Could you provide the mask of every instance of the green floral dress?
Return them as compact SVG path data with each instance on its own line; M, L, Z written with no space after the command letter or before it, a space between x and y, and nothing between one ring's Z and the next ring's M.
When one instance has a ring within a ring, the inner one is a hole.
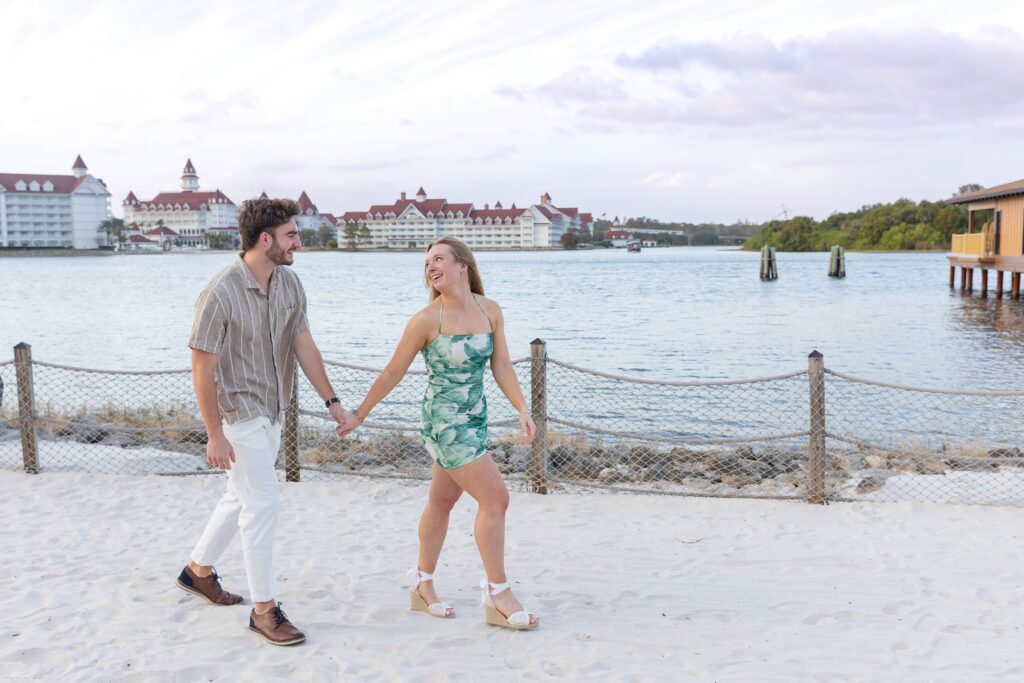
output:
M458 468L475 460L485 452L488 428L486 399L483 389L483 373L493 351L493 333L458 335L446 335L440 334L422 351L427 369L428 383L422 406L422 424L420 434L425 447L439 465L446 469Z

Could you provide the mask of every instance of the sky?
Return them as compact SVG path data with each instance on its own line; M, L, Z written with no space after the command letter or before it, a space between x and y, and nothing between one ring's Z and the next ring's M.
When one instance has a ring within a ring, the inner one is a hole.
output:
M647 216L666 221L705 222L764 221L782 214L818 217L900 198L939 200L950 196L964 183L994 185L1024 178L1020 132L1024 117L1024 3L996 0L961 1L677 0L670 2L614 1L360 2L85 2L0 0L0 58L5 65L0 110L0 172L67 173L78 153L111 190L115 216L130 189L142 200L178 188L185 159L192 158L204 190L220 189L237 203L261 193L296 198L304 189L323 213L361 210L419 189L454 202L530 204L548 191L556 206L576 206L599 217Z

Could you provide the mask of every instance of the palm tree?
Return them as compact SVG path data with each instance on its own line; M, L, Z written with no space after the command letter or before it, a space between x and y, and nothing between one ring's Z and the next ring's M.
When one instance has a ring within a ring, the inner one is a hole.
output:
M123 244L124 240L124 236L125 224L122 218L111 218L101 222L98 228L98 232L103 233L106 238L107 246L112 246L112 243Z

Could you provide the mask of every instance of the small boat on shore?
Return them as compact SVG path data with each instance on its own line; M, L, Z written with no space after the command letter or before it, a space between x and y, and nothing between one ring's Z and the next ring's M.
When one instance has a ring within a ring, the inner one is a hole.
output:
M626 247L628 252L635 252L639 253L641 250L641 242L638 240L632 240L627 243Z

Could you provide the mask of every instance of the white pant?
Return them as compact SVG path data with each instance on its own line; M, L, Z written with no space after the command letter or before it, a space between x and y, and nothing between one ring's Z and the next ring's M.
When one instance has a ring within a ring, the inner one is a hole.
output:
M279 485L275 469L275 461L280 446L281 428L280 422L273 425L267 417L258 417L232 424L223 424L224 433L234 452L235 459L227 473L226 491L214 510L191 556L193 563L206 566L215 564L237 530L241 532L241 540L246 571L252 600L256 602L273 600L276 596L273 563L273 541L278 517L279 497Z

